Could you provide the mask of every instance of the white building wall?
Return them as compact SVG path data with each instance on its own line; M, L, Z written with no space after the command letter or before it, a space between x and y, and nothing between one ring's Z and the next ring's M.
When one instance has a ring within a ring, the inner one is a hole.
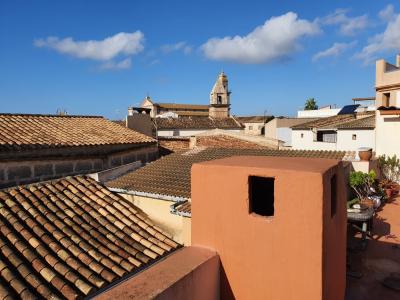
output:
M293 149L314 150L336 150L336 143L318 142L314 142L314 133L310 130L292 130L292 147ZM301 136L303 133L303 137Z
M284 141L284 146L288 146L288 147L292 146L292 129L287 127L282 127L276 129L277 134L276 135L278 140Z
M314 133L310 130L292 130L292 149L317 150L326 150L349 151L355 151L361 147L370 147L375 151L375 130L338 130L337 137L337 142L335 143L320 142L314 141ZM356 140L352 140L354 133L356 136ZM303 137L300 136L303 134Z
M375 130L339 130L337 138L337 150L354 151L358 150L358 148L363 147L369 147L375 150ZM356 135L356 139L353 141L353 135Z
M336 115L340 112L341 108L337 108L339 109L326 109L310 110L306 110L298 111L297 113L297 117L300 118L317 118L328 117Z
M376 116L376 151L377 155L383 155L383 154L391 156L395 155L400 158L400 119L398 115L380 115L380 111L377 111Z

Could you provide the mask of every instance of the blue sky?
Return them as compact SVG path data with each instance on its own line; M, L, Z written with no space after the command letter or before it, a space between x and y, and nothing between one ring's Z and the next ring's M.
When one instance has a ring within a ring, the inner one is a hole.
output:
M138 105L148 92L155 101L166 102L208 104L210 91L218 73L223 69L228 76L232 93L231 100L233 113L241 115L268 113L278 115L294 115L308 97L315 97L320 105L330 104L343 105L350 103L352 97L374 96L375 58L384 58L393 62L395 54L400 52L400 1L156 1L15 1L2 0L0 6L0 112L55 113L57 109L65 109L71 114L88 114L103 115L112 119L122 119L129 105Z

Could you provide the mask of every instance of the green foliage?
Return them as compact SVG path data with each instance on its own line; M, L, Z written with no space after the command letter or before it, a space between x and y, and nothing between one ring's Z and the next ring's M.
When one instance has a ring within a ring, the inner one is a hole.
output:
M369 196L371 192L371 188L374 183L376 179L376 175L375 171L372 170L368 173L364 173L360 171L356 172L351 172L349 178L349 182L350 186L356 193L359 199L363 199Z
M378 162L384 179L386 179L393 182L398 182L400 179L400 159L398 159L396 155L393 155L392 157L384 155L378 157Z
M316 100L314 98L310 98L308 99L307 99L305 103L304 110L317 110L318 108L318 106Z
M355 199L352 199L348 201L347 202L347 208L351 208L354 204L358 204L360 201L361 200L357 198L353 198Z

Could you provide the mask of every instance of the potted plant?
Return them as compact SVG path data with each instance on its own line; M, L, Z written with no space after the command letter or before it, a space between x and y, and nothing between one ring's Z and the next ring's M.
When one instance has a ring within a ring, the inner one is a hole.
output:
M370 161L370 160L372 156L372 148L366 147L362 147L358 149L358 154L360 158L361 161Z
M359 171L350 173L349 182L350 186L356 194L361 203L367 206L373 206L374 202L370 198L374 193L375 189L373 187L376 178L376 174L373 170L368 173L364 173Z
M395 155L391 157L389 156L383 155L378 157L378 161L382 176L381 185L389 199L391 197L398 192L398 186L397 182L399 182L400 178L400 161Z

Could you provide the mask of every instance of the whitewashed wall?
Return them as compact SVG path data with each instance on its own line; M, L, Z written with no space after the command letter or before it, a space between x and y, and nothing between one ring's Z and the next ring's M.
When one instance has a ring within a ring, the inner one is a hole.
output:
M294 149L315 150L336 150L336 143L316 142L314 142L314 133L310 130L292 130L292 148ZM301 134L303 134L303 138L302 139Z
M287 127L276 128L276 133L277 139L285 142L284 145L285 146L292 146L292 129Z
M319 150L327 150L350 151L355 151L361 147L370 147L375 150L375 130L338 130L337 137L337 142L335 143L320 142L314 141L314 133L310 130L292 130L292 149ZM353 134L356 134L356 140L352 139ZM301 138L301 134L303 134L303 138Z
M341 108L336 108L338 109L328 109L310 110L306 110L298 111L297 113L297 117L300 118L317 118L328 117L336 115L340 112Z
M337 138L337 150L355 151L361 147L369 147L375 150L375 130L368 130L339 130ZM356 140L352 139L353 135L356 135Z
M385 115L381 116L379 110L376 115L376 151L378 155L385 154L391 156L395 154L396 156L400 157L400 120L399 116L395 115Z

